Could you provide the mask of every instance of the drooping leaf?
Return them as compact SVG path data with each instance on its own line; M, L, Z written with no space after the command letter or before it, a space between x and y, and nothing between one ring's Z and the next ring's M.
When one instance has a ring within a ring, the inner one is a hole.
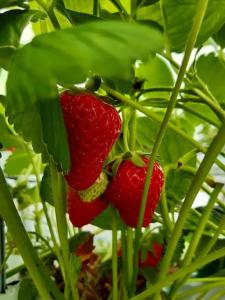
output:
M211 53L207 55L202 55L198 60L196 66L198 74L201 78L207 85L210 90L218 101L222 103L225 103L225 84L224 86L225 78L225 62L219 59L214 53Z
M189 0L180 1L176 0L166 0L162 2L163 4L163 8L164 18L166 25L166 31L169 39L171 50L178 52L182 52L184 48L186 42L192 25L194 16L196 12L198 1L196 0L189 1ZM197 39L196 46L199 46L220 29L225 22L225 0L209 0L209 2L205 16Z
M11 66L7 83L7 112L10 122L14 123L15 129L22 134L26 140L32 140L34 151L41 152L46 156L47 148L49 153L53 154L55 160L64 170L68 170L70 165L69 154L64 124L59 104L56 86L58 84L71 84L83 82L87 76L90 70L102 76L125 79L129 78L131 63L138 58L146 58L149 52L159 51L162 46L162 36L160 32L156 30L135 24L130 24L119 22L95 22L42 35L34 38L32 42L21 49L17 52ZM51 117L52 122L48 122L47 128L43 121ZM36 69L31 62L35 57L35 61ZM148 44L145 40L149 40Z

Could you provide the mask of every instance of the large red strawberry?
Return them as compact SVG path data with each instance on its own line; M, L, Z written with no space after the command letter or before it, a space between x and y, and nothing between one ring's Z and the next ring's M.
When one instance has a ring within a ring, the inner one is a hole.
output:
M91 202L84 202L80 197L78 193L78 192L71 188L70 187L68 192L67 199L67 204L69 217L72 224L76 227L81 227L90 223L105 209L107 208L108 204L106 201L100 198L97 198Z
M64 119L68 137L71 160L71 171L65 176L70 186L77 190L85 190L91 186L97 179L101 173L103 164L118 136L121 129L121 119L116 109L112 106L106 103L92 94L86 93L75 94L66 90L60 97L62 110L64 115Z
M141 253L140 251L139 258L139 268L147 267L151 267L155 268L157 266L161 259L163 252L164 248L163 245L156 242L154 242L152 247L153 247L152 251L147 251L147 252L144 259L142 259Z
M147 170L149 159L146 157L142 157L145 164L143 167L137 166L130 160L124 160L120 165L115 176L113 177L104 194L104 198L113 203L118 210L122 219L123 219L125 223L131 227L137 227L138 218L142 196ZM143 223L143 227L147 227L152 220L153 215L160 197L160 195L164 180L163 172L159 163L155 162L154 164L150 187L148 193L147 203L146 206Z

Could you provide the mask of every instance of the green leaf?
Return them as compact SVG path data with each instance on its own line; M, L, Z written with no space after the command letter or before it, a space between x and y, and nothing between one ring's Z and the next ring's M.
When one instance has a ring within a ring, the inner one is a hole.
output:
M177 163L180 157L194 148L190 143L180 136L168 128L166 134L161 144L159 151L159 160L161 165L165 166L172 163ZM169 173L166 183L166 190L168 198L170 201L170 205L174 207L174 203L180 202L186 193L191 183L192 175L177 168ZM159 128L159 124L153 123L149 118L143 117L138 118L137 135L137 140L139 144L143 151L149 151L153 146ZM195 158L188 162L190 166L195 166Z
M24 29L33 18L37 18L37 16L40 16L40 12L35 11L17 10L10 10L0 14L0 46L11 46L18 47L20 43L20 39Z
M198 1L196 0L191 1L163 0L163 9L164 17L166 25L166 33L167 33L171 49L172 50L178 52L183 52L190 30L192 26L194 16L196 12ZM209 0L208 7L197 39L196 46L200 46L204 42L221 28L225 21L225 0Z
M0 5L0 9L3 8L9 7L12 6L17 6L15 5L19 6L22 6L24 1L25 0L1 0Z
M145 6L144 6L138 9L137 14L137 20L140 21L150 21L159 25L160 25L161 28L163 28L163 20L160 7L160 3L158 2L153 5Z
M141 7L146 6L152 5L153 4L159 1L160 0L137 0L137 5Z
M14 135L10 128L9 127L4 116L0 113L0 134L1 132L0 138L0 142L3 144L4 148L13 147L19 147L21 146L20 139L18 136Z
M131 64L138 58L145 59L150 52L160 51L162 44L162 36L160 32L156 30L135 24L131 24L119 22L95 22L92 23L57 31L39 36L33 39L31 43L18 50L10 67L7 85L7 114L11 123L14 123L15 129L23 135L25 140L32 140L34 151L44 153L45 157L47 151L52 154L55 160L65 171L69 169L69 154L66 136L62 114L60 110L56 86L58 84L71 84L83 82L88 75L88 72L91 71L102 76L125 79L129 78ZM36 67L30 62L35 59ZM46 122L51 117L52 122ZM113 65L108 63L113 61Z
M33 282L30 278L25 278L21 281L18 294L18 300L25 300L23 299L29 300L33 300L37 299L38 293L38 292Z
M26 169L30 166L30 161L26 153L27 152L25 152L21 150L16 150L16 151L12 153L9 157L6 162L4 171L9 175L11 176L15 176L19 175Z
M16 49L14 47L10 46L5 46L7 47L0 47L0 67L4 68L6 70L8 69L10 61L11 61L12 57L14 54Z
M199 58L196 65L197 71L198 74L201 78L207 85L210 90L218 101L222 103L225 103L225 83L224 85L225 79L225 63L221 58L221 60L213 53L211 53L206 56L204 55L200 57Z
M63 0L57 0L56 4L56 8L70 21L70 23L75 25L76 24L89 23L87 22L98 21L102 19L91 14L80 12L69 9L66 8L63 2Z
M220 30L214 35L214 38L217 44L218 44L222 47L220 48L225 48L225 23Z
M174 82L173 76L171 70L165 60L159 56L154 56L156 57L150 57L150 59L146 62L140 63L136 69L135 73L137 78L143 79L145 80L144 85L144 89L147 89L152 87L165 86L165 87L172 86ZM145 93L143 97L143 98L147 98L162 97L169 95L169 93L161 93L157 92L151 93L153 92L149 93Z
M52 187L51 178L51 174L49 165L48 164L45 168L41 183L40 188L40 195L42 199L42 200L47 202L53 206L54 206L54 201Z
M111 213L112 215L111 207L109 207L105 210L93 220L91 224L95 225L96 226L105 230L111 230L112 228L112 218ZM115 216L116 221L117 225L117 230L119 230L122 228L122 224L123 224L121 219L118 213L116 213Z

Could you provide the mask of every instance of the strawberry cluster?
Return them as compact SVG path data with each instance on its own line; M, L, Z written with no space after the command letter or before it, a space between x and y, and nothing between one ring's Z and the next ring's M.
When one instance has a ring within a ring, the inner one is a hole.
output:
M71 160L71 170L65 177L69 185L68 198L68 213L73 226L80 227L91 222L111 203L117 208L123 221L131 227L136 227L140 208L142 195L149 161L149 158L142 156L143 166L137 166L130 159L125 160L120 164L116 173L109 181L103 170L103 165L112 147L116 141L121 130L121 120L119 114L115 108L93 94L87 93L74 93L67 91L61 94L61 105L68 138ZM163 185L163 173L159 164L155 162L147 198L147 202L142 227L146 227L151 223L153 215L160 197L160 193Z

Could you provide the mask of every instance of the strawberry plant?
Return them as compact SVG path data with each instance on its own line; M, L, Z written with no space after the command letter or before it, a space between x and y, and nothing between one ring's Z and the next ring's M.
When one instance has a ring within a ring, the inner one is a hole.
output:
M225 2L215 0L182 1L170 0L28 0L1 0L0 8L0 299L7 300L15 290L13 299L102 300L182 299L224 299L225 245L225 85Z

